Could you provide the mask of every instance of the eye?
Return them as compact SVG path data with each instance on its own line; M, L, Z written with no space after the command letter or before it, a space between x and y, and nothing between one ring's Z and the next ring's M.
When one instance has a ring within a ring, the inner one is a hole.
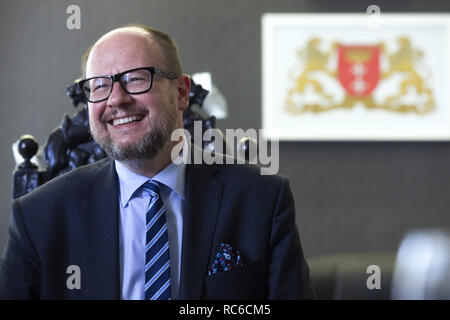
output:
M129 83L144 81L146 81L146 79L137 77L132 77L134 78L129 78L125 80Z
M139 70L131 72L130 72L123 75L122 81L128 86L136 87L137 86L145 86L150 80L151 75L150 74L147 70Z
M105 78L101 78L99 79L95 79L91 82L90 89L93 94L93 92L109 90L110 86L110 82L109 79Z
M140 73L136 72L137 73L128 74L124 76L123 81L128 85L136 85L143 84L148 81L148 79Z

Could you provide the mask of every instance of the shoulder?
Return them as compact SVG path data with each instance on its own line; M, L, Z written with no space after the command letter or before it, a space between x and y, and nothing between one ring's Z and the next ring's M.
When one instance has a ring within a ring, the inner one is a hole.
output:
M16 200L17 203L21 203L21 205L32 205L41 203L43 201L51 200L53 202L66 199L68 196L73 198L76 194L86 194L89 192L89 188L95 180L96 177L103 172L111 170L113 165L113 161L108 158L101 160L94 163L82 166L60 176L56 177L40 186L34 190Z
M219 166L220 168L220 173L224 178L229 179L233 179L236 183L249 184L274 185L279 185L288 180L285 176L278 174L270 174L272 175L263 174L262 167L254 164L245 163L239 164L240 163L226 164L226 163Z
M274 174L270 175L262 174L261 167L255 164L231 162L231 159L228 163L225 161L221 163L194 165L192 166L199 168L196 170L208 176L212 179L211 181L220 185L224 185L225 194L228 198L233 194L238 196L240 199L249 198L254 198L265 203L278 201L282 194L291 194L288 178L279 174ZM195 175L190 174L187 179L195 179Z
M200 164L196 165L197 167L213 176L217 175L227 180L232 180L236 183L247 185L251 184L268 185L275 185L279 186L284 183L288 183L288 179L284 176L277 173L273 172L267 168L238 159L226 154L216 153L206 150L201 149L193 144L193 150L192 152L194 155L191 160L193 164L200 161Z
M289 181L286 177L277 173L273 172L262 166L245 161L241 159L234 158L228 155L218 154L215 156L218 161L218 167L221 175L222 175L228 179L232 179L236 182L246 185L251 184L255 184L267 186L279 186L283 183Z
M282 199L283 199L291 203L292 199L288 178L278 174L268 175L262 175L260 166L249 164L225 164L221 166L220 174L228 192L227 194L233 193L237 195L239 199L245 199L249 202L254 204L258 203L263 208L271 208Z

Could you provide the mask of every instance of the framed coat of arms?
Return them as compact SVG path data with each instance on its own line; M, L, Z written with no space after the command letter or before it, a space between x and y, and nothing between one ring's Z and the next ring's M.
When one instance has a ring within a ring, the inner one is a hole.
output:
M378 24L374 25L370 16L363 14L265 14L262 18L262 56L263 82L262 87L263 117L263 128L268 139L294 140L450 140L450 15L432 14L399 14L381 13Z

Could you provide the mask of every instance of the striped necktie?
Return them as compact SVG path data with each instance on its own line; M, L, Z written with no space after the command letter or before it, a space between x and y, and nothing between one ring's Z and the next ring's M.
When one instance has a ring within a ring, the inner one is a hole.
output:
M150 180L143 185L143 189L149 193L151 199L148 210L146 214L146 224L145 283L145 300L170 300L170 291L171 287L170 276L170 264L169 245L165 207L159 191L159 186L157 182Z

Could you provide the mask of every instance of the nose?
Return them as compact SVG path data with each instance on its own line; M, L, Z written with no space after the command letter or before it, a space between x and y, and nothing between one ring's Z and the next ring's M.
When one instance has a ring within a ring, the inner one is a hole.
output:
M115 81L113 84L113 88L111 93L107 101L108 106L113 107L123 107L129 104L133 101L133 97L125 91L124 90L120 85L120 83Z

